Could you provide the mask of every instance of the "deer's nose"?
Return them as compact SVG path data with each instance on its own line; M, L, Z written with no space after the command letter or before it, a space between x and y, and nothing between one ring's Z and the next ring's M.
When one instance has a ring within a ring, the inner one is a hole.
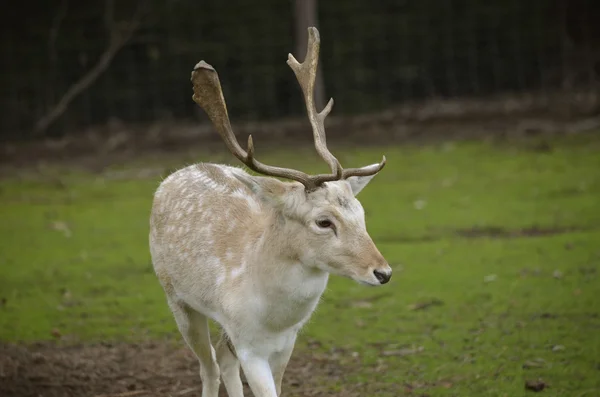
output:
M386 284L391 278L392 274L391 270L388 272L381 271L377 270L374 270L373 273L374 275L381 284Z

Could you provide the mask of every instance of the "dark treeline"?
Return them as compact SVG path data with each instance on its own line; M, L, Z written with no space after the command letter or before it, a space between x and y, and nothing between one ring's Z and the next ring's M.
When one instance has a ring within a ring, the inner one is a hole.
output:
M600 3L593 0L374 0L368 1L322 0L318 6L319 27L322 39L321 60L327 94L336 97L336 115L370 111L406 101L437 97L483 96L496 93L589 87L596 83L600 73ZM129 122L142 122L166 118L191 118L198 111L191 99L190 71L197 61L204 58L219 71L232 119L270 119L301 114L304 108L294 76L285 63L288 52L294 51L294 8L291 2L276 0L241 1L145 0L142 24L125 47L118 52L107 70L79 96L46 135L116 118ZM30 2L12 2L9 10L2 15L1 68L2 135L27 134L35 123L69 88L75 81L92 68L108 44L106 1L102 0L87 1L47 0ZM133 0L114 1L114 19L117 25L127 23L137 6Z

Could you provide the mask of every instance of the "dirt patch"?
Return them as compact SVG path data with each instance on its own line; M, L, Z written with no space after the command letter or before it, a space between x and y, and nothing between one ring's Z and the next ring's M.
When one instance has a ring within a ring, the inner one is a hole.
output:
M547 228L535 226L519 229L510 230L499 227L489 226L491 227L475 227L464 229L459 229L454 232L461 237L468 238L511 238L534 237L538 237L569 233L573 232L584 231L582 228L570 227L565 227Z
M0 344L0 395L7 397L46 397L71 396L76 397L187 396L201 396L201 388L198 363L192 353L181 344L173 342L150 342L141 344L109 344L60 346L48 343L25 346ZM335 354L300 354L293 356L285 375L283 388L285 396L323 396L332 395L346 397L364 395L364 390L356 390L360 385L352 385L342 380L354 371L366 369L350 362L340 363L341 356L339 351ZM327 385L336 385L336 390L333 394ZM252 395L245 383L246 395ZM227 396L222 386L220 396Z
M335 151L345 146L358 147L399 144L427 144L445 142L451 140L490 140L498 143L515 139L549 137L577 133L594 133L600 126L600 118L594 113L568 118L556 117L557 112L543 112L546 116L538 114L539 110L528 114L506 112L505 105L477 110L477 104L444 104L432 102L428 105L423 104L353 116L341 116L328 118L327 125L328 142ZM91 126L56 137L48 137L30 140L0 140L0 169L45 167L45 163L76 164L95 170L141 155L153 156L162 154L181 155L186 152L200 153L215 150L227 153L222 141L206 117L196 121L158 121L151 123L126 124L113 120L105 125ZM269 148L302 147L312 148L313 142L308 121L303 117L272 121L252 121L235 123L233 129L243 147L248 135L252 135L262 154ZM547 142L536 139L532 150L545 152L553 149ZM513 103L512 108L519 110ZM498 114L497 109L504 109Z

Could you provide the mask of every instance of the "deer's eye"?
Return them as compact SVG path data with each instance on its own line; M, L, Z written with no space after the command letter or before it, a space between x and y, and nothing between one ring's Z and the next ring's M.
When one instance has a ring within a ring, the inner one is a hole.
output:
M326 219L320 219L322 220L317 220L316 223L320 228L330 228L334 225L333 224L330 220Z

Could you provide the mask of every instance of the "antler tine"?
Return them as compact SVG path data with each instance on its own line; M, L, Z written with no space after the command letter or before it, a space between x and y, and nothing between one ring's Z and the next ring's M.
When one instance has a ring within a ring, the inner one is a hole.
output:
M266 165L260 162L254 158L254 147L251 134L248 138L248 147L247 151L240 146L233 132L231 127L226 105L217 73L213 67L202 60L195 66L191 76L194 92L193 99L207 114L221 137L232 154L252 170L265 175L285 178L297 181L303 184L308 191L315 190L318 186L309 175L297 170Z
M303 92L308 116L313 132L315 147L320 156L324 159L331 169L332 175L320 175L313 177L314 182L318 185L326 181L337 180L341 179L343 170L337 158L328 150L326 142L326 135L324 127L324 120L330 112L333 106L334 102L332 97L321 113L317 112L314 102L314 85L316 77L319 56L320 42L319 31L313 27L308 27L308 39L307 52L303 62L299 63L292 54L288 55L287 63L294 73Z
M383 169L386 163L386 158L384 154L380 163L373 164L359 168L354 168L344 169L342 179L346 179L352 176L368 176L373 175L377 173Z

